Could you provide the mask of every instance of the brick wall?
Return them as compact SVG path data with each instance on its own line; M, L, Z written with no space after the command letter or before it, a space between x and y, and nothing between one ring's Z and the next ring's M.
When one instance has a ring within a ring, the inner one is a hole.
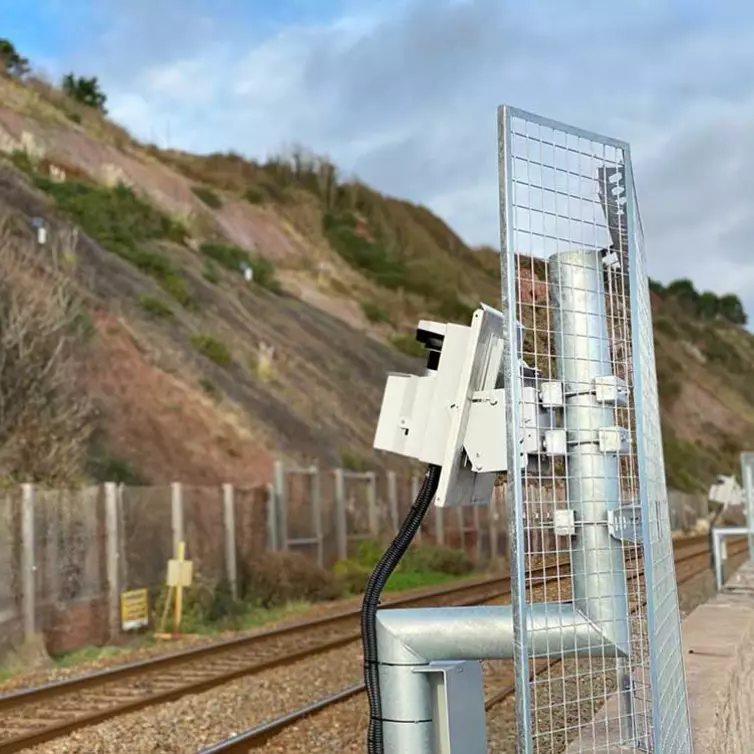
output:
M50 655L72 651L88 645L103 645L109 640L107 600L100 598L88 600L48 608L43 619L45 644Z

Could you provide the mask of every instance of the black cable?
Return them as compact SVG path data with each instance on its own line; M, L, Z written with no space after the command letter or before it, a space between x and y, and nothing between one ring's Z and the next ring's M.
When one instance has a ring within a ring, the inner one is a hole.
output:
M436 493L440 476L441 466L429 465L421 488L409 512L403 522L396 536L383 555L371 574L365 590L361 611L361 631L363 647L363 662L364 678L369 704L370 716L367 743L368 754L384 754L384 746L382 728L382 708L379 682L376 628L376 616L382 592L390 576L408 549Z

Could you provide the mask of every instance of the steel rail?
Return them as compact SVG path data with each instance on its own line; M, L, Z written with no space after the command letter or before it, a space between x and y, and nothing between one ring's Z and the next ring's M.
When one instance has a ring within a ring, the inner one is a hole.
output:
M296 723L313 716L364 692L366 687L362 681L304 706L262 723L244 732L199 750L199 754L239 754L258 749L282 732ZM673 546L676 552L673 562L677 565L709 556L709 541L706 535L677 539ZM489 709L515 693L515 685L507 685L485 699L485 710ZM676 581L681 586L709 569L708 565ZM562 661L558 658L530 673L530 681L537 674ZM738 538L731 543L731 547L738 545L744 548L740 551L745 553L746 541ZM637 575L632 575L629 579L636 579ZM735 552L733 556L741 553Z
M18 733L10 737L0 738L0 754L10 754L68 734L78 729L129 713L176 700L186 695L199 693L242 677L298 662L311 656L343 647L360 639L360 608L356 607L330 615L196 648L31 688L0 696L0 714L8 725L8 713L19 709L22 715L26 709L61 698L67 702L71 696L128 680L167 671L180 673L183 667L220 659L225 653L231 658L238 653L257 648L265 640L290 639L293 647L301 633L311 636L313 628L333 628L343 625L344 634L308 647L284 651L258 661L220 672L213 672L204 678L175 683L169 688L135 696L130 692L123 701L108 699L108 704L89 703L95 709L78 714L69 714L48 726ZM502 597L510 593L510 574L480 578L449 586L417 590L386 601L385 607L415 606L451 599L453 604L477 604ZM537 579L542 581L567 574L568 563L558 562L533 569ZM132 683L127 690L132 691Z

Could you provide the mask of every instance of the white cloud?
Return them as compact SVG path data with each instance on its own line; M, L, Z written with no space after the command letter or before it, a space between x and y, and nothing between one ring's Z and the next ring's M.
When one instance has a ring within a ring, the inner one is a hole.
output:
M702 287L741 294L754 316L754 213L749 210L754 168L754 13L736 1L717 9L678 0L607 5L596 0L547 0L526 4L501 3L497 0L404 0L386 5L366 1L349 5L351 15L329 24L290 26L264 38L232 13L233 3L219 2L211 22L200 0L187 4L164 0L157 16L149 12L155 3L117 4L117 22L107 36L110 55L96 65L111 97L113 114L147 139L148 129L169 119L173 144L196 150L233 149L261 157L287 143L297 142L328 154L348 173L354 171L381 190L431 205L470 242L497 242L496 105L505 102L631 142L652 274L662 278L690 276ZM144 44L134 44L142 30Z

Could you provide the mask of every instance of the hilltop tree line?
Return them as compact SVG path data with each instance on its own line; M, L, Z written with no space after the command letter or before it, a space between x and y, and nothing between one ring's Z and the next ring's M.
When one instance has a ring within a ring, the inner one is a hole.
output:
M718 295L709 291L699 292L690 280L685 278L673 281L665 286L654 280L650 281L651 290L661 296L675 299L702 319L713 320L722 320L738 326L743 326L747 324L747 316L740 298L733 294Z
M86 77L68 73L61 80L60 87L65 94L76 102L105 114L106 110L105 104L107 99L101 88L97 77ZM0 38L0 75L18 79L25 79L30 75L31 69L28 59L19 53L12 42L6 38Z

